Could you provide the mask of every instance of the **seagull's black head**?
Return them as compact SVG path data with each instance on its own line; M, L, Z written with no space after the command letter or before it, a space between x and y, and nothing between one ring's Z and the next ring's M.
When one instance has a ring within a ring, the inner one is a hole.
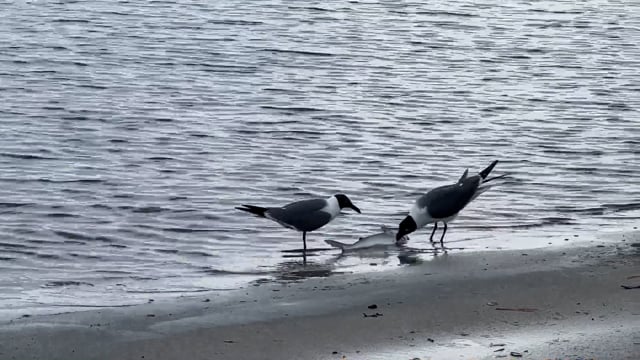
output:
M361 213L360 209L354 205L351 201L346 195L342 194L337 194L333 196L338 200L338 202L340 209L346 208L350 208L359 213Z
M407 216L399 225L397 234L396 235L396 241L399 241L404 236L413 232L417 229L417 225L413 218L411 216Z

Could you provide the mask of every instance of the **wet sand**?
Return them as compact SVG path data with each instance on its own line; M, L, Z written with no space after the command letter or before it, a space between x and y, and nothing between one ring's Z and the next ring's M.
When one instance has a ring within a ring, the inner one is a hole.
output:
M0 325L0 359L369 359L472 359L517 358L534 359L561 358L640 359L640 289L625 289L621 285L640 286L640 251L637 234L627 234L625 242L580 248L472 253L450 253L427 261L389 271L366 274L346 274L291 283L267 283L235 291L185 298L169 303L152 303L131 307L22 318Z

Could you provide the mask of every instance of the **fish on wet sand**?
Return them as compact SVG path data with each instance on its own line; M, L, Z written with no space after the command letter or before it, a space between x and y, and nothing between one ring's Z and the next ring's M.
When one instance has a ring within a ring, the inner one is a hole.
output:
M408 236L404 236L397 240L396 238L394 229L386 226L381 227L382 232L365 237L358 238L360 239L352 244L348 244L332 240L325 240L325 242L335 248L340 248L343 252L348 251L353 251L378 247L389 247L403 245L409 240Z

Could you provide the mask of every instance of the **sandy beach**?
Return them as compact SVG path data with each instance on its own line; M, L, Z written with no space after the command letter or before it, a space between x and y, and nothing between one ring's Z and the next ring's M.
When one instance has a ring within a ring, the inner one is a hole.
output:
M179 299L174 302L152 303L124 308L114 308L16 319L1 326L0 359L408 359L479 359L510 358L543 359L640 359L640 289L632 288L640 284L640 252L638 233L625 234L622 242L596 244L580 248L555 247L550 250L442 254L428 261L390 271L362 274L344 274L298 281L255 284L240 290Z

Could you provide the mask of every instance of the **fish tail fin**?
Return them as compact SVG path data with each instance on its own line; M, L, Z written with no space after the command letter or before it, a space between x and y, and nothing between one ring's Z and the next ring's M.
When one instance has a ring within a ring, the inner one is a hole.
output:
M243 205L240 207L235 207L236 209L248 212L261 217L265 217L265 214L268 209L268 208L250 205Z
M479 173L483 180L486 179L490 172L491 172L498 162L498 160L494 160L490 165Z
M332 240L325 240L326 243L335 248L339 248L343 250L347 245L347 244Z

